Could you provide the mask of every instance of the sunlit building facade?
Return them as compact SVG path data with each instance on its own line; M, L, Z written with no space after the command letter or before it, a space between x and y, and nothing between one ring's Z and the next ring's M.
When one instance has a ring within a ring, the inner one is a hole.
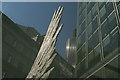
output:
M78 78L116 78L120 77L120 38L120 3L118 2L79 2L77 6L77 27L76 31L77 37L77 59L75 72L75 76Z

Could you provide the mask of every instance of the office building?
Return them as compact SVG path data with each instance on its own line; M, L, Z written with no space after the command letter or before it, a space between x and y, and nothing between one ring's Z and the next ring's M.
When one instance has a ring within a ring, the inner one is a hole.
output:
M120 38L120 2L79 2L77 6L77 27L76 31L77 47L77 59L75 72L75 76L78 78L116 78L120 77Z
M5 15L3 13L2 18L2 77L5 78L26 78L26 77L30 70L36 57L41 44L43 40L43 36L42 36L33 28L28 27L16 24L12 21ZM72 78L74 75L74 68L68 63L55 51L53 54L57 54L56 56L46 71L46 72L53 67L54 67L53 71L50 73L48 78Z
M2 77L5 78L25 78L30 70L33 63L40 47L41 42L40 44L39 44L29 36L16 24L6 16L7 15L2 14ZM32 31L31 34L33 33ZM41 41L42 43L42 38ZM38 35L40 35L39 33ZM25 29L25 26L24 27Z

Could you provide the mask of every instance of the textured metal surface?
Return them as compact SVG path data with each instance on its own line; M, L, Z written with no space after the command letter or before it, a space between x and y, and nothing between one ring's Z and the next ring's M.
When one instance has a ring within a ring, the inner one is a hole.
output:
M50 73L54 68L52 68L46 72L47 68L49 67L56 55L54 52L56 45L55 47L56 41L56 39L60 31L63 26L63 25L62 23L59 27L59 23L62 16L63 7L59 7L57 11L55 10L54 14L51 21L45 36L41 47L36 58L32 67L26 78L46 78L48 77Z

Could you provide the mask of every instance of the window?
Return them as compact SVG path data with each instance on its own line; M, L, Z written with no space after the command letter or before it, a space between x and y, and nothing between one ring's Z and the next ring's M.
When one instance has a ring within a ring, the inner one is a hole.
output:
M79 36L77 40L78 46L77 44L78 50L80 48L82 44L81 43L81 36Z
M106 14L106 10L105 6L100 10L101 22L103 22L103 20L107 17Z
M88 57L89 61L88 59L89 63L90 63L94 57L94 55L93 50L89 55Z
M85 58L85 44L79 51L77 54L78 55L77 58L77 63L80 63L82 60L83 59Z
M95 2L90 2L87 7L87 11L89 14L89 12L92 8L94 6Z
M110 31L117 26L117 20L116 22L115 12L113 12L108 18L109 23L109 27Z
M88 25L90 23L92 19L91 12L91 10L88 14L88 20L87 18L88 21Z
M81 44L84 44L85 40L85 31L81 36Z
M81 25L81 31L82 33L85 29L85 20Z
M93 33L98 27L98 23L97 16L96 16L92 23L93 27Z
M112 2L108 2L106 6L107 14L107 16L114 10L113 5L113 3Z
M107 36L106 37L104 41L103 42L104 48L103 49L105 58L109 53L113 53L111 52L116 51L118 54L118 50L117 50L120 45L119 46L120 39L120 35L118 31L117 29L117 31Z
M112 34L111 34L110 38L111 42L110 45L111 43L111 49L110 47L111 52L115 50L117 50L118 47L120 47L120 33L118 31L117 29L117 31Z
M79 77L85 73L85 60L83 60L80 64L78 69L77 72L77 76Z
M120 13L120 2L119 5L118 4L117 8Z
M101 47L100 49L100 44L98 44L96 48L94 50L95 57L99 55L100 53Z
M88 61L89 68L88 66L89 69L96 64L101 60L100 57L100 45L98 45L94 50L93 48L93 52L92 50L88 56L89 61L88 59L89 63Z
M87 2L83 2L81 5L81 9L83 10L86 6Z
M109 36L105 39L104 43L104 47L108 45L110 42L110 37Z
M82 23L81 15L79 17L79 23L78 21L79 25Z
M96 16L97 12L97 11L96 7L97 8L96 4L95 4L92 9L92 19Z
M91 37L88 41L88 53L92 51L90 50L93 50L92 43L92 39Z
M101 9L105 4L105 2L99 2L99 9Z
M81 20L82 22L85 18L85 10L83 10L81 16Z
M102 38L106 37L109 33L109 30L110 32L108 25L109 27L108 23L108 20L105 20L105 23L104 21L101 27L102 37Z
M92 30L93 30L92 24L90 24L88 28L88 37L90 37L93 32Z
M99 43L99 39L98 30L93 34L92 39L93 37L92 42L93 48Z
M88 65L88 69L89 69L95 64L93 63L94 55L93 50L88 56L88 62L89 60Z
M120 66L119 62L120 56L118 57L113 60L108 64L104 67L108 68L109 69L105 72L107 73L106 76L106 77L119 78L119 66ZM110 71L110 69L111 69L111 70ZM113 73L114 73L114 74L113 75Z
M106 39L103 41L104 53L105 57L109 52L110 44L110 36L108 35Z
M77 31L77 36L81 35L81 31L82 33L81 29L81 25L80 25L76 28L78 28Z
M88 45L89 49L88 47L88 52L89 52L99 43L99 39L98 30L97 30L88 41Z

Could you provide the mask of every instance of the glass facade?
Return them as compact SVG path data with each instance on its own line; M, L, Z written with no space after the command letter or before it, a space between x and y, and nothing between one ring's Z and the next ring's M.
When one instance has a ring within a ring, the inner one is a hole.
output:
M76 31L77 39L77 53L76 72L76 77L83 78L93 77L104 78L118 78L120 75L120 73L118 72L120 69L120 64L118 64L118 60L120 60L119 56L120 54L120 14L120 2L80 2L79 4L78 2L77 23L77 33ZM98 75L99 73L99 77ZM114 66L115 65L117 66ZM100 68L102 69L99 69ZM110 73L111 72L113 73ZM100 75L101 74L103 75ZM115 75L112 75L113 74Z

